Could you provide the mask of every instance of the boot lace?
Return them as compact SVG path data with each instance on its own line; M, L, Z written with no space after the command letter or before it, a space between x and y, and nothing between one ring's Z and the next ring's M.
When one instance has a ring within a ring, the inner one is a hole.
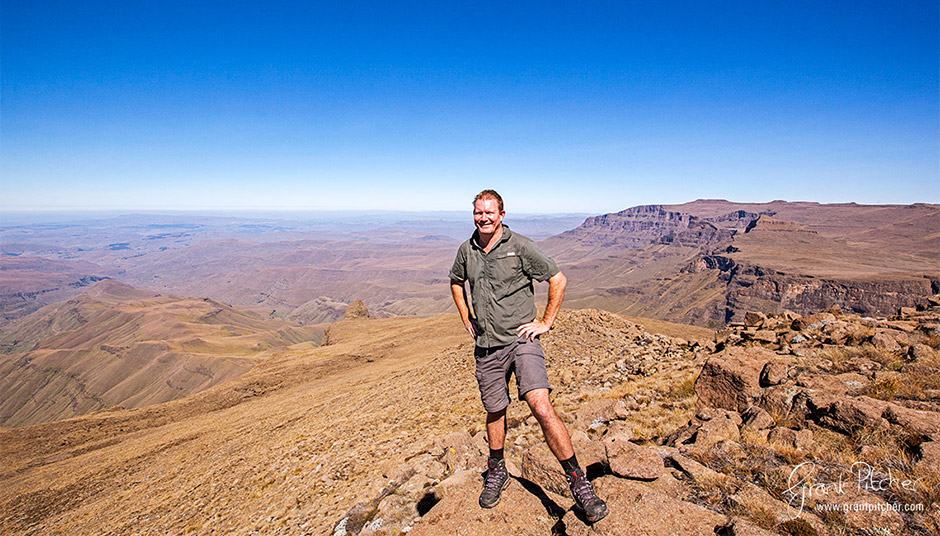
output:
M507 472L504 464L490 462L488 465L487 475L485 481L484 488L494 490L499 488L506 476Z

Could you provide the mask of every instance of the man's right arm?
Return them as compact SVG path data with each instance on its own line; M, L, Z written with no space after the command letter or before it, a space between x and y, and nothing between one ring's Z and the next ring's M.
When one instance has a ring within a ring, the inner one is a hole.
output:
M470 317L469 308L464 295L464 282L451 279L451 289L453 298L461 319L467 330L472 337L476 338L477 334L476 325Z

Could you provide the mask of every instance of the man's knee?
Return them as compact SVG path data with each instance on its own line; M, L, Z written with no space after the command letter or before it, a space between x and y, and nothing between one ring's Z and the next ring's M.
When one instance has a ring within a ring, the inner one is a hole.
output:
M541 422L547 419L555 417L555 413L550 401L548 389L535 389L526 393L525 398L534 416Z
M486 419L488 423L497 421L503 418L507 412L505 408L501 410L494 412L487 412L487 417Z

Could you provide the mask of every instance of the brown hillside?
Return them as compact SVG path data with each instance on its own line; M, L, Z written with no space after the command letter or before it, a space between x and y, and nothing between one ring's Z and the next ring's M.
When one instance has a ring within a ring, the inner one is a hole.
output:
M374 496L388 481L382 472L431 447L434 439L457 430L482 431L482 414L472 370L471 341L453 315L424 319L352 319L330 326L328 346L316 347L308 343L270 351L269 357L241 376L181 400L134 410L112 410L66 420L0 432L0 448L5 454L0 471L0 499L3 531L27 534L231 533L255 530L267 534L330 534L340 515L357 502ZM653 437L684 422L691 412L686 402L670 409L659 405L656 389L680 378L688 378L694 369L694 354L663 337L646 333L628 321L600 311L564 311L552 333L544 340L559 408L571 414L589 394L643 373L649 379L644 383L627 382L615 392L635 396L649 424L643 433ZM522 406L515 401L510 409L516 453L537 439L535 426L525 421ZM675 363L665 364L660 355L674 356Z
M0 279L0 327L10 320L24 316L46 305L70 298L80 293L86 287L104 278L117 275L117 271L101 267L88 261L50 259L35 257L0 255L0 269L4 275Z
M561 471L542 445L539 428L519 402L510 405L507 455L513 479L498 508L483 510L476 505L482 460L482 412L472 374L471 342L454 315L423 319L350 319L331 326L328 346L301 344L277 350L246 374L184 399L136 410L117 410L0 432L0 531L21 534L344 534L348 536L487 534L690 534L928 534L940 528L934 450L940 438L937 337L940 302L935 296L931 311L906 310L894 319L871 319L834 311L810 316L749 314L747 322L717 335L717 344L701 345L646 332L619 316L597 310L563 311L553 331L544 338L555 402L599 493L612 505L609 517L589 528L558 484ZM816 461L820 482L832 482L859 461L892 468L897 478L920 479L913 490L894 488L815 498L796 519L787 509L787 476L802 461ZM922 503L927 509L912 513L843 515L816 509L816 505Z
M293 327L280 320L269 320L208 299L163 296L108 280L95 285L81 295L66 302L48 306L5 327L0 335L0 426L20 426L70 417L115 406L133 408L174 400L205 389L245 372L272 349L316 338L316 328Z

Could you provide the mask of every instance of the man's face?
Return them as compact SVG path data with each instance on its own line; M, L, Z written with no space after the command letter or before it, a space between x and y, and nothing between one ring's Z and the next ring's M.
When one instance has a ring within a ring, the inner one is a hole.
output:
M474 213L473 211L475 225L481 234L491 234L496 232L500 225L505 214L505 211L500 211L498 201L490 198L479 199L474 202Z

